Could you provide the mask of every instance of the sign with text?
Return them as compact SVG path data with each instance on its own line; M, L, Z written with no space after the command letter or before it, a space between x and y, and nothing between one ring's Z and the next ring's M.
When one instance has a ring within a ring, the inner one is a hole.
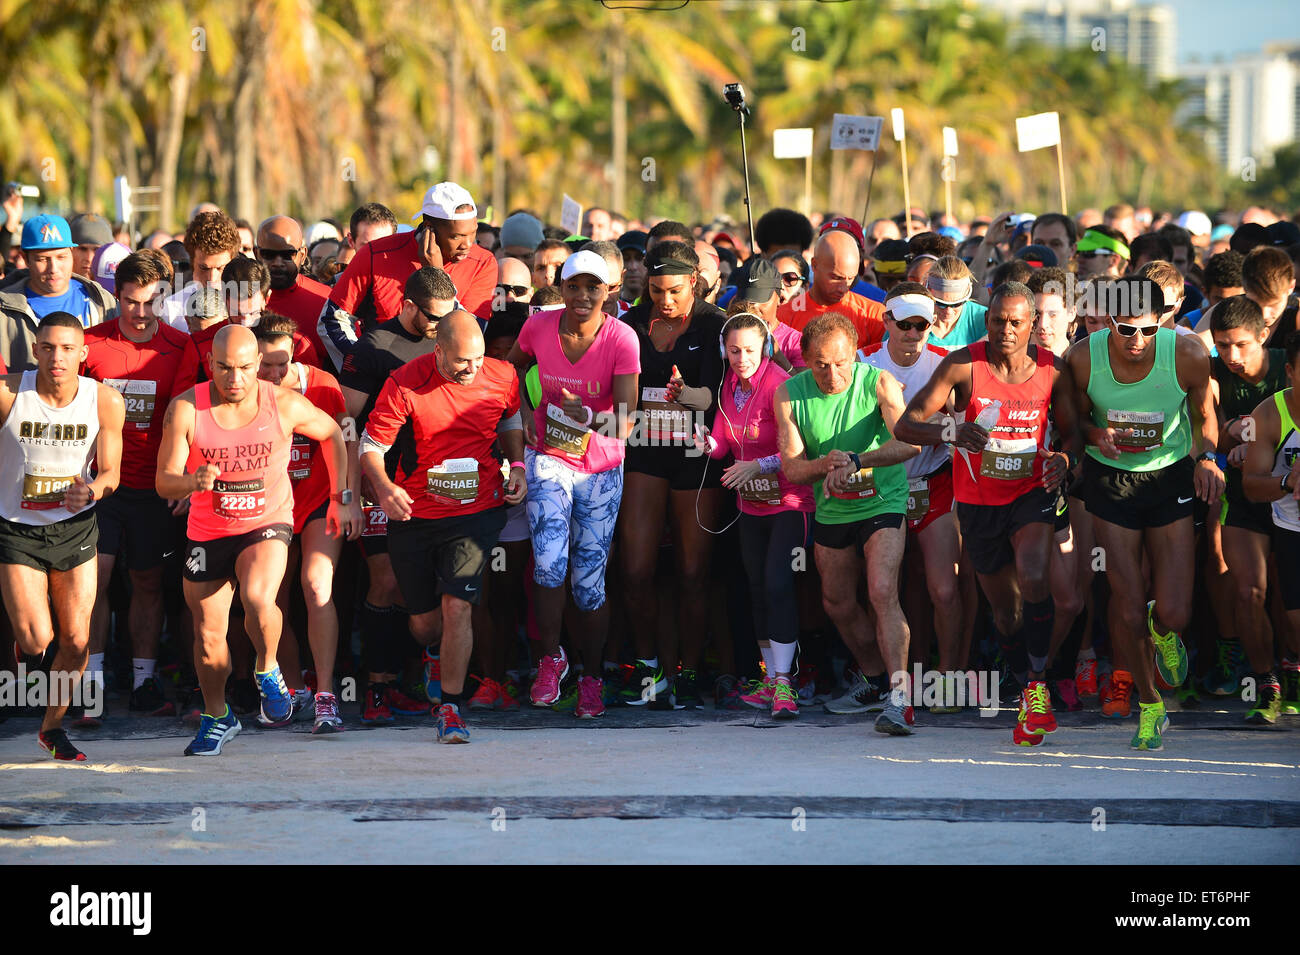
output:
M880 116L864 116L836 113L833 118L830 148L834 150L851 149L867 151L877 151L884 121Z
M560 223L562 228L570 235L576 235L580 233L582 214L582 207L575 199L564 193Z

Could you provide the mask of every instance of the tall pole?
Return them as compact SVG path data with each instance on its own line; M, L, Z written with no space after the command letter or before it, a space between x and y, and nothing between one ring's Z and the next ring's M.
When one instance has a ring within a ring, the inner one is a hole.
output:
M904 212L906 236L909 240L912 235L912 218L910 214L911 207L906 146L906 139L899 140L902 169L904 200L905 208Z
M805 178L804 201L804 215L811 218L812 212L811 206L812 200L811 192L812 190L812 159L810 153L805 159Z
M869 211L874 177L874 173L876 166L877 150L872 150L866 198L862 223L864 229L868 228L869 220Z
M744 108L736 110L739 119L742 149L742 162L744 173L745 194L744 199L748 221L750 237L750 249L751 255L757 253L750 195L750 188L745 131L745 112Z
M627 102L624 85L626 58L623 30L623 19L621 11L615 10L611 22L612 33L610 49L610 62L612 97L612 157L613 173L611 207L616 214L629 215L626 205Z
M1065 179L1061 143L1058 138L1056 145L1056 149L1058 162L1058 173L1061 209L1062 214L1068 214L1068 209L1066 200Z

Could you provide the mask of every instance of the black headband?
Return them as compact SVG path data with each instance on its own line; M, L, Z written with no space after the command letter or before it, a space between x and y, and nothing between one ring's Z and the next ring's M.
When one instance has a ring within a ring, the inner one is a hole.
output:
M665 258L655 263L649 270L650 274L654 276L683 275L688 275L697 271L694 266L672 259Z

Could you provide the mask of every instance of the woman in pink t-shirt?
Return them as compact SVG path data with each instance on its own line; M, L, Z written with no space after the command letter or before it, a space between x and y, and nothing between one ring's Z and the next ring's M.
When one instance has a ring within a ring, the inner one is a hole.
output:
M797 546L807 549L814 503L811 487L789 483L781 472L777 425L773 410L773 394L790 376L770 359L769 327L757 315L743 312L730 317L724 325L720 343L730 367L724 377L712 433L702 428L696 444L715 458L734 457L734 463L724 471L721 483L739 493L741 553L753 594L762 597L751 602L755 628L767 672L761 685L741 699L752 706L771 709L773 718L788 719L799 715L790 675L797 645L798 617L792 554Z
M611 284L606 261L595 252L583 251L570 256L560 271L564 310L540 313L527 320L509 356L519 373L525 423L528 521L534 554L534 610L543 652L530 696L535 707L555 704L570 664L560 642L567 574L579 613L575 636L586 662L575 716L590 719L604 714L602 664L610 617L605 600L605 573L622 496L624 443L631 426L630 412L635 409L640 368L638 340L631 327L602 311ZM542 400L532 412L524 376L535 361L538 366Z

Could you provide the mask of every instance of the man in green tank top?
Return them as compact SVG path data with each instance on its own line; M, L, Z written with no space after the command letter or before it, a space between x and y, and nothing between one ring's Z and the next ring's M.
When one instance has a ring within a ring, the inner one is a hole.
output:
M1242 487L1242 468L1249 446L1256 438L1250 416L1258 404L1287 386L1284 351L1263 347L1269 332L1260 306L1244 295L1228 297L1212 310L1211 330L1217 353L1211 360L1211 373L1216 382L1219 423L1219 451L1227 456L1226 488L1220 516L1222 551L1232 589L1228 594L1227 615L1231 621L1230 633L1239 638L1257 682L1259 706L1251 709L1246 720L1253 724L1272 723L1280 713L1281 689L1274 667L1273 630L1265 599L1268 588L1268 562L1273 526L1271 505L1248 501ZM1231 674L1231 691L1239 693L1238 673Z
M856 659L868 683L854 692L876 698L863 704L868 710L894 687L875 727L889 735L910 735L913 718L906 680L909 631L898 598L899 569L905 546L904 519L908 486L903 463L919 450L892 437L894 427L905 406L901 384L887 372L856 361L857 331L848 318L829 312L809 322L802 334L802 351L808 369L784 383L773 398L783 472L791 483L812 484L817 504L814 526L815 557L822 577L824 607ZM864 557L870 598L878 623L878 642L872 639L870 621L857 599L858 575Z
M1273 723L1281 713L1300 714L1300 430L1300 394L1294 386L1264 398L1247 419L1253 423L1253 440L1245 442L1246 454L1242 479L1243 490L1248 501L1271 502L1272 538L1280 596L1289 621L1287 654L1282 663L1281 693L1277 693L1276 676L1266 682L1267 675L1256 673L1257 701L1246 720L1256 723ZM1300 332L1292 332L1286 339L1285 358L1292 382L1300 382Z
M1160 326L1164 298L1159 286L1148 279L1131 277L1092 285L1093 308L1109 316L1108 326L1072 346L1066 357L1076 384L1079 414L1087 445L1083 471L1084 497L1095 526L1111 591L1108 621L1117 665L1111 681L1121 696L1136 688L1140 699L1140 725L1131 747L1141 750L1159 750L1168 720L1155 681L1156 670L1169 687L1180 686L1187 674L1187 654L1178 633L1186 628L1191 616L1194 569L1193 500L1218 501L1225 483L1214 458L1219 430L1211 393L1209 359L1200 344ZM1151 561L1153 600L1148 601L1142 570L1143 549ZM1148 635L1156 650L1154 662Z

